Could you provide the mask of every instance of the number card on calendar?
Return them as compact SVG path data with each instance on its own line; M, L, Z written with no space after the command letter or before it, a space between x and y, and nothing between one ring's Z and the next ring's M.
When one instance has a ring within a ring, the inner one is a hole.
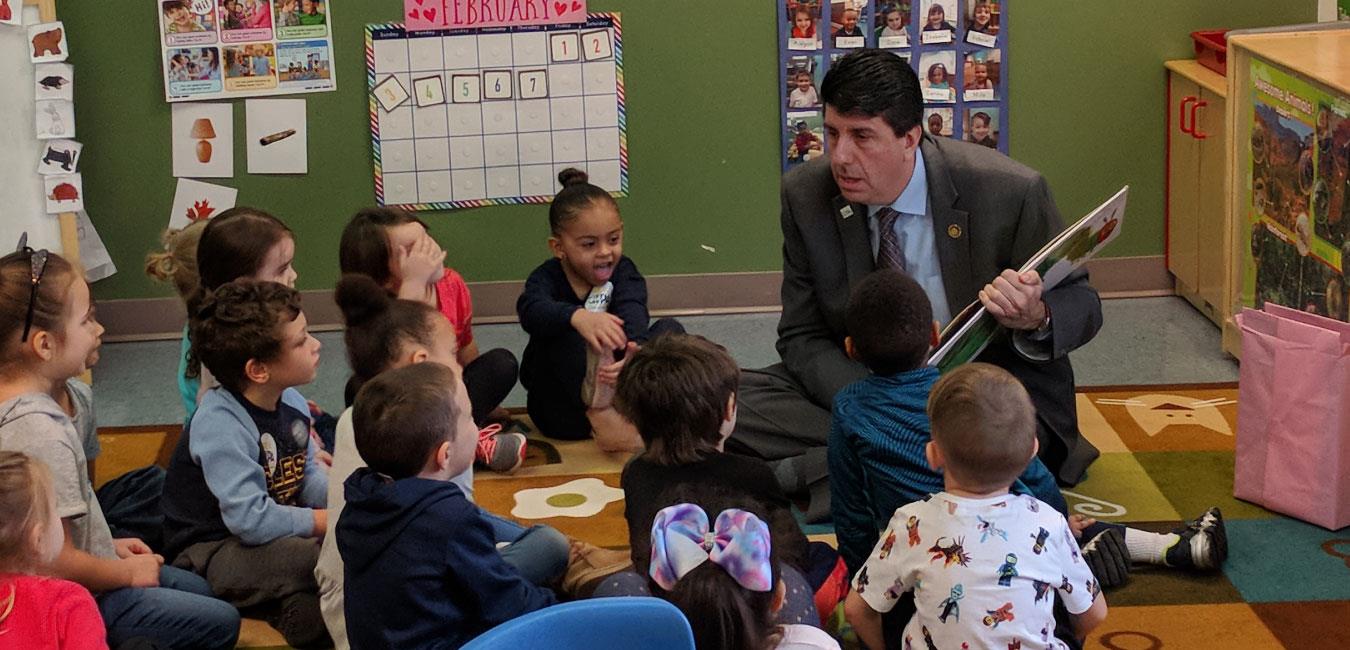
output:
M471 29L408 31L402 23L366 26L370 120L373 140L376 197L379 203L411 210L439 210L550 201L558 190L557 173L568 166L585 170L593 183L620 197L628 193L628 169L620 19L618 13L591 13L584 23Z

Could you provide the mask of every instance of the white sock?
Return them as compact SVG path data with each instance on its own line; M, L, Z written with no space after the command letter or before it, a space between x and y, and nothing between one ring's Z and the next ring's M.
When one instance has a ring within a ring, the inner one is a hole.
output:
M1167 550L1180 540L1179 536L1173 533L1154 533L1132 528L1125 528L1125 545L1132 561L1150 564L1163 564Z

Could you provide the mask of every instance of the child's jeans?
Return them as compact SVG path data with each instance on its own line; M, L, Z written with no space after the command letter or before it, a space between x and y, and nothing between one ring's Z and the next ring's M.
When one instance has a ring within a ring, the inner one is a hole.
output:
M107 639L110 646L115 647L127 640L138 637L149 639L166 648L222 649L235 647L240 627L240 616L235 607L214 597L208 583L201 576L170 566L163 566L160 572L160 586L156 588L123 588L101 593L96 596L97 605L107 628Z
M537 525L528 529L480 508L480 513L493 529L494 540L498 543L502 559L517 570L523 578L535 585L546 586L553 584L566 570L570 552L570 546L567 538L555 529L547 526Z

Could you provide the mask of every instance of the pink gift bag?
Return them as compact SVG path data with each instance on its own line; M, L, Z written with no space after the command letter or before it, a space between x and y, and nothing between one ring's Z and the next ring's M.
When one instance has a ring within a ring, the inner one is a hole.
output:
M1234 496L1281 513L1333 530L1350 524L1350 324L1269 303L1260 311L1247 309L1235 316L1242 338L1235 459Z

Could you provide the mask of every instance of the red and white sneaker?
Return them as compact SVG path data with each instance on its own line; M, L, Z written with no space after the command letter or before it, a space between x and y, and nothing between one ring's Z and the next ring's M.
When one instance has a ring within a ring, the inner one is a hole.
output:
M527 448L527 437L520 433L502 433L501 424L493 424L480 430L475 455L476 463L491 470L503 473L511 473L521 467L525 459Z

